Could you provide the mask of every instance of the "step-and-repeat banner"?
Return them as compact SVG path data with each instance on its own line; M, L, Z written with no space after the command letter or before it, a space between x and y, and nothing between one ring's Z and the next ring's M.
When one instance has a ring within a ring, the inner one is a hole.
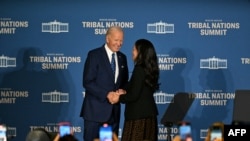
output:
M62 0L38 1L1 0L0 5L0 122L8 126L8 136L13 136L13 141L20 141L24 140L28 132L39 127L44 128L49 132L58 132L57 122L68 121L72 124L75 134L79 140L82 140L83 132L83 119L79 117L82 102L84 98L85 91L82 85L82 79L83 67L88 51L102 45L105 40L105 34L108 27L115 25L121 26L125 33L124 43L121 51L127 55L131 75L133 64L131 53L134 42L140 38L146 38L153 42L157 50L160 72L160 90L154 94L159 111L159 128L158 141L165 141L169 135L172 139L178 133L178 129L175 125L167 127L160 122L166 112L166 121L179 120L191 121L194 141L203 141L207 133L207 129L213 122L221 121L229 125L232 121L235 90L240 89L250 89L250 32L250 0L222 0L218 1L202 0L193 0L155 1L151 0L137 1L117 1L113 0L107 1L66 1ZM121 117L120 138L122 132L124 116L123 118L124 104ZM180 93L187 96L176 96Z

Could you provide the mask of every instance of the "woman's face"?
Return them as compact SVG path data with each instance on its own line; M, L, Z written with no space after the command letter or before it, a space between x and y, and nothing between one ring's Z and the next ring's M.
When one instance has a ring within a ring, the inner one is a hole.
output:
M135 46L134 45L132 52L132 57L133 61L135 61L138 55L138 52Z

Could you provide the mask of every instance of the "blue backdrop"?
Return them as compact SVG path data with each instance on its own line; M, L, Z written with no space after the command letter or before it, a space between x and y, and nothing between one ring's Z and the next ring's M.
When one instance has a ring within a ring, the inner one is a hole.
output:
M191 121L194 141L203 141L206 135L208 126L217 121L221 121L229 125L232 121L234 95L236 89L250 89L249 81L250 77L249 71L250 67L250 19L250 0L167 0L119 1L111 0L73 1L59 0L35 1L1 0L0 5L0 122L8 125L8 135L16 137L12 141L24 140L28 132L38 127L44 128L50 132L58 132L57 123L63 121L71 122L76 136L81 141L83 134L83 121L79 116L81 105L84 98L84 89L82 85L82 77L83 67L87 53L91 49L98 47L104 43L104 35L107 28L113 25L118 25L124 28L125 36L122 51L127 54L130 72L134 69L131 55L133 44L138 38L145 38L151 40L156 48L161 72L160 77L161 86L159 92L154 94L159 110L159 131L158 140L163 141L167 139L167 128L160 122L168 106L177 102L174 97L178 92L187 92L189 97L183 101L195 98L182 120ZM171 138L179 132L174 124L170 133ZM119 137L122 131L124 118L122 114Z

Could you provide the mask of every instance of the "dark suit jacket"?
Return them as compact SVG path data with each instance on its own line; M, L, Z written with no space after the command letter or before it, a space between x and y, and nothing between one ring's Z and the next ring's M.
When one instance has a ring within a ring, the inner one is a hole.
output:
M88 53L85 63L83 75L83 86L85 89L85 97L82 105L82 109L80 115L82 117L86 120L94 121L99 122L106 122L110 118L112 113L112 109L115 108L117 113L115 118L119 121L120 115L120 103L113 105L108 102L107 96L108 92L115 90L119 88L124 88L128 81L128 72L127 59L125 55L121 52L117 52L117 56L119 69L119 75L117 79L117 84L114 83L114 75L113 75L109 59L105 49L104 44L103 46L92 50Z
M153 96L154 92L145 82L145 73L144 69L140 66L136 65L134 69L130 80L127 88L126 89L127 93L125 95L121 95L119 99L121 103L125 103L125 120L133 120L151 117L156 117L158 114L158 110Z

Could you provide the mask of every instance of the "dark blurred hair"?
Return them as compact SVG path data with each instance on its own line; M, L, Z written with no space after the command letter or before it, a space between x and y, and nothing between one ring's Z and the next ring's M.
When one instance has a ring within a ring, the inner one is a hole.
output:
M59 141L78 141L75 137L75 136L71 134L66 134L68 135L65 135L59 138Z
M159 69L157 57L156 52L154 46L149 40L145 39L140 39L135 42L135 47L138 52L138 56L135 59L135 64L143 67L146 73L146 78L145 82L154 90L158 90L160 84L158 83L159 77Z
M52 139L52 138L48 132L42 128L39 128L35 129L29 132L27 136L26 135L26 140L24 141L51 141Z

